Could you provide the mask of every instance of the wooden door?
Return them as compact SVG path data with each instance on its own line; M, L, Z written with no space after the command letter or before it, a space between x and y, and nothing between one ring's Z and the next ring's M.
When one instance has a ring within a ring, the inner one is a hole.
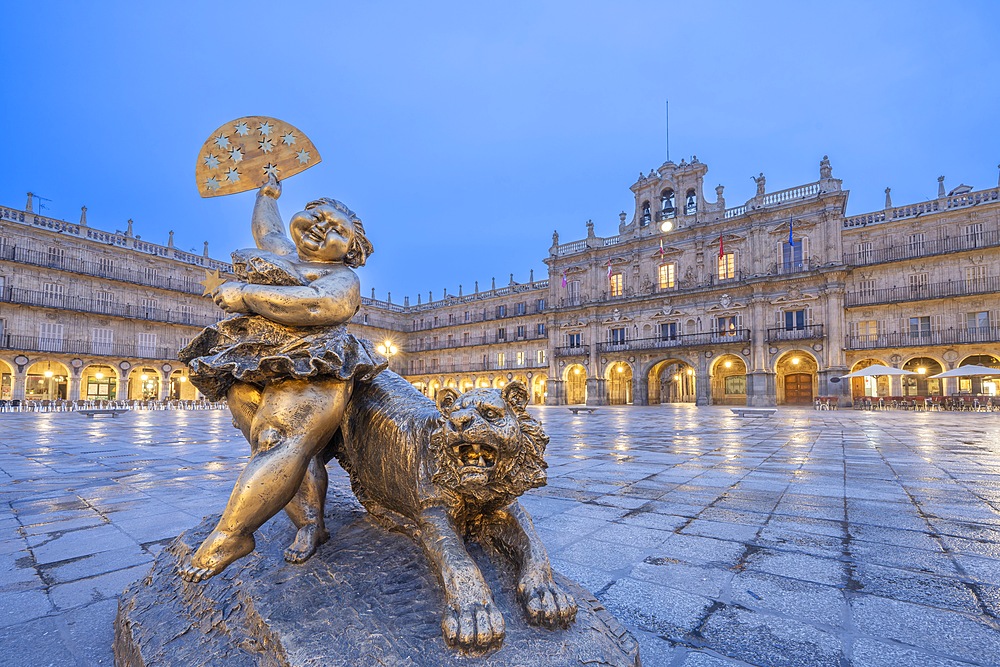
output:
M785 403L796 405L808 405L812 403L813 399L812 386L813 388L812 375L805 373L800 373L796 374L790 374L785 376Z

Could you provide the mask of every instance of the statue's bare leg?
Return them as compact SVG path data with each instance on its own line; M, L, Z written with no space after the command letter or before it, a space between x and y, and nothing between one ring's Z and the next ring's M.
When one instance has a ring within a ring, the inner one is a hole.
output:
M298 530L292 543L284 552L284 559L291 563L302 563L312 556L318 547L329 539L329 534L325 527L324 513L328 482L328 477L322 454L317 454L309 463L307 471L295 496L285 507L286 512Z
M265 387L251 429L252 454L249 462L237 481L219 523L194 554L179 570L180 576L189 581L200 581L219 573L231 562L251 552L254 547L253 533L291 501L298 491L311 461L316 458L340 424L351 392L352 383L329 379L288 380Z
M239 382L232 385L227 393L227 401L232 417L234 426L240 430L248 442L252 444L251 429L253 421L261 401L261 389L255 385Z

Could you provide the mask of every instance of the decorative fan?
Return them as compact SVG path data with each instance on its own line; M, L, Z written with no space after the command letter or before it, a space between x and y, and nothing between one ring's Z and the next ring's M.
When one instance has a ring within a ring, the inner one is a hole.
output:
M266 116L246 116L221 125L204 144L199 152L196 168L197 187L202 197L211 197L239 193L259 188L272 176L276 179L284 179L307 169L322 161L318 151L305 134L286 122Z

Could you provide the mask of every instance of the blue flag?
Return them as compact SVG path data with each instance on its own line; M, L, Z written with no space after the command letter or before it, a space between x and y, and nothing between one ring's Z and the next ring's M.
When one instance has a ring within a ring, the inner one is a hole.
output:
M788 242L790 246L794 246L793 231L793 220L790 214L789 227L789 233Z

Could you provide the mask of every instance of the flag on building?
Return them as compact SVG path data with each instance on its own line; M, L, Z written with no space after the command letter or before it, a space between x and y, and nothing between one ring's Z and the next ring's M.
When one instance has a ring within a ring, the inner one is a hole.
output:
M723 234L721 233L720 232L719 247L719 259L722 259L725 253L724 250Z
M562 275L562 287L565 288L567 287L567 281L566 272L564 271Z
M793 231L793 219L790 214L789 227L789 232L788 243L790 246L794 246Z
M612 263L610 259L608 260L607 269L607 275L609 279L612 275Z
M664 240L660 239L659 248L659 252L661 261L663 260L664 254L664 248L663 241Z

